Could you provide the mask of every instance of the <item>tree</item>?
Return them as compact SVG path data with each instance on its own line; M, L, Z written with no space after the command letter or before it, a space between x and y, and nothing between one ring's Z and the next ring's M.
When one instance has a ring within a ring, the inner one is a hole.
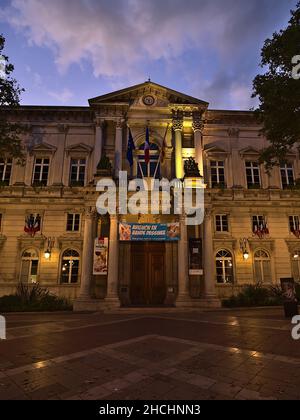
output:
M267 170L286 161L287 153L296 145L300 142L300 79L293 78L293 67L296 65L292 63L293 57L300 56L300 2L296 5L296 10L291 11L291 18L286 29L274 33L272 39L267 39L262 50L261 57L261 67L266 67L266 73L255 78L253 84L253 97L259 97L260 105L255 111L259 122L263 124L263 133L271 144L262 153L260 158L261 162L265 164Z
M9 59L3 52L5 45L5 38L0 34L0 158L16 158L20 163L24 158L23 148L20 136L25 130L20 124L10 122L8 119L7 107L12 108L19 106L20 95L24 90L20 88L16 80L12 76L15 67L9 62Z

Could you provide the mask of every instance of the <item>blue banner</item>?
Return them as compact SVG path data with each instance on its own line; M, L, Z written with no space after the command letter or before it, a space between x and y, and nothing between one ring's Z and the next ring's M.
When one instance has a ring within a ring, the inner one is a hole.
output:
M179 223L165 224L129 224L121 223L119 226L119 233L120 241L156 241L165 242L170 241L172 242L180 240L180 230Z

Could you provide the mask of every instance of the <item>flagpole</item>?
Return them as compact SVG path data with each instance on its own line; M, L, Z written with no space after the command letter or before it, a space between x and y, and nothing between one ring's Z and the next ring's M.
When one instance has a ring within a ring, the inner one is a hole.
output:
M162 151L164 146L164 145L167 135L170 124L168 123L165 134L163 142L163 145L160 151L159 158L154 175L154 179L156 179L156 177L159 165L161 162Z

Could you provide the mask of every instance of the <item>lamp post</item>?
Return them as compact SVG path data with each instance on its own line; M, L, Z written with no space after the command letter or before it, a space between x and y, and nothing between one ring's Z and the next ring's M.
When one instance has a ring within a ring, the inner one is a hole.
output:
M246 238L242 238L244 239L240 239L240 248L243 255L243 259L246 261L248 260L250 255L248 249L248 239Z
M44 256L46 260L50 260L51 258L52 250L54 246L55 242L55 238L50 238L52 237L48 238L47 239L47 247L45 253L44 251Z

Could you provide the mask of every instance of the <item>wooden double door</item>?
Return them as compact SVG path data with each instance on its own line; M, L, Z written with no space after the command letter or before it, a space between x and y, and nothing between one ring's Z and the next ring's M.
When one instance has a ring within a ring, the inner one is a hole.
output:
M137 306L158 306L164 304L166 297L165 264L165 243L145 242L137 242L131 244L131 273L130 294L131 304Z

